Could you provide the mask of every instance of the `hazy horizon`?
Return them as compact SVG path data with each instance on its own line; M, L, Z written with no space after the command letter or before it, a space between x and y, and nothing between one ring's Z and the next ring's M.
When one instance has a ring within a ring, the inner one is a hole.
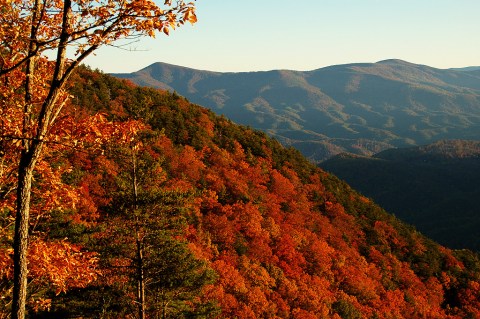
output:
M157 63L161 63L178 67L208 72L229 73L241 73L258 72L281 71L291 71L306 72L318 70L324 68L346 65L369 64L374 64L386 61L393 60L401 61L417 65L421 65L434 68L441 70L447 70L464 69L466 70L471 69L473 70L480 69L480 65L468 65L456 67L438 68L434 66L426 64L419 64L404 60L395 58L389 58L381 60L370 62L357 61L353 61L348 63L335 64L323 66L316 68L303 70L295 69L287 69L283 68L279 69L252 70L238 71L221 71L205 69L192 67L185 65L160 61L153 62L138 69L131 72L107 72L113 74L127 74L136 72L149 67L150 66ZM86 62L86 66L93 67L87 63Z
M296 2L266 0L262 1L246 0L240 3L222 0L197 0L198 23L192 26L185 25L172 32L169 37L160 34L154 39L145 39L127 45L124 50L111 47L102 48L94 56L87 59L86 64L110 73L126 73L136 71L155 62L162 62L196 69L225 72L265 71L279 69L306 71L333 65L355 63L370 63L390 59L397 59L442 69L480 66L480 42L475 40L480 29L480 21L476 15L480 10L480 0L463 0L459 3L448 0L407 0L399 1L361 0L326 0L321 2L314 0L300 0Z

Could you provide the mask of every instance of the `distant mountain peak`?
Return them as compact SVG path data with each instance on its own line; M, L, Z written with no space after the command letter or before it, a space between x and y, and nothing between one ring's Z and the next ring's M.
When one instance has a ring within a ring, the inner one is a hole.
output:
M313 161L319 162L340 152L349 152L365 155L371 155L388 148L427 144L442 139L475 139L480 135L480 71L464 72L440 69L411 63L400 59L390 59L372 63L359 63L332 66L309 71L274 70L268 71L229 73L198 70L164 63L156 63L135 73L114 75L123 78L127 78L140 85L175 91L195 103L207 107L237 123L263 130L287 144L298 148Z
M138 72L146 71L151 69L160 68L165 68L181 70L193 72L201 72L216 73L220 73L213 71L196 69L194 68L177 65L164 62L155 62L146 67L139 70Z
M414 64L410 62L404 60L398 59L386 59L377 62L374 64L395 64L416 66L418 64Z

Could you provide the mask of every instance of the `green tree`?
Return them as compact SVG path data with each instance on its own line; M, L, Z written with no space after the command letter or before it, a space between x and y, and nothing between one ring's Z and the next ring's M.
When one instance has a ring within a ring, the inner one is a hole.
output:
M196 303L204 286L214 282L215 274L205 261L196 258L189 249L187 241L183 239L192 207L193 193L176 190L167 190L162 185L165 180L165 173L161 167L162 157L152 148L139 143L135 143L127 147L117 147L112 151L118 163L118 174L116 178L118 188L115 193L113 202L109 209L110 215L107 221L104 240L108 240L109 244L104 246L108 249L109 265L113 275L124 278L122 286L118 287L122 295L132 296L130 304L136 306L137 318L169 318L198 317L215 310L212 303ZM132 310L124 309L127 313Z

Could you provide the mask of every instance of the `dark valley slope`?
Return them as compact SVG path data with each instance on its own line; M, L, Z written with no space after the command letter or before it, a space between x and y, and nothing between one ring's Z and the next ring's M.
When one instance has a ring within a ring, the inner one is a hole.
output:
M340 154L320 164L321 167L343 179L360 192L374 200L387 210L393 213L401 219L416 226L419 230L438 241L452 248L468 248L480 251L480 239L479 235L480 223L480 142L476 141L448 140L424 146L386 150L370 157L347 154Z
M354 64L333 66L306 72L279 70L265 72L225 73L202 71L161 63L155 63L137 72L129 74L115 74L115 76L132 80L137 84L176 91L193 102L208 107L217 113L225 115L235 122L263 130L275 137L285 145L292 145L313 161L321 161L335 154L346 151L362 155L370 155L389 148L427 144L442 139L474 139L480 135L480 73L479 69L443 70L396 60L387 60L372 64Z

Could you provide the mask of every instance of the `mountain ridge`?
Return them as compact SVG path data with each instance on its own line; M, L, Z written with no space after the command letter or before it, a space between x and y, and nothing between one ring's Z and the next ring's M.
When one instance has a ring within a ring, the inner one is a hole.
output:
M285 145L290 145L299 149L312 161L319 162L341 152L371 155L387 148L420 145L443 139L472 139L480 135L480 71L439 69L395 59L390 59L372 63L358 63L330 66L309 71L277 70L250 72L223 72L204 71L162 63L155 63L137 72L125 74L112 74L117 77L128 79L140 85L175 91L197 104L205 106L219 114L223 114L235 122L262 130L275 137Z

